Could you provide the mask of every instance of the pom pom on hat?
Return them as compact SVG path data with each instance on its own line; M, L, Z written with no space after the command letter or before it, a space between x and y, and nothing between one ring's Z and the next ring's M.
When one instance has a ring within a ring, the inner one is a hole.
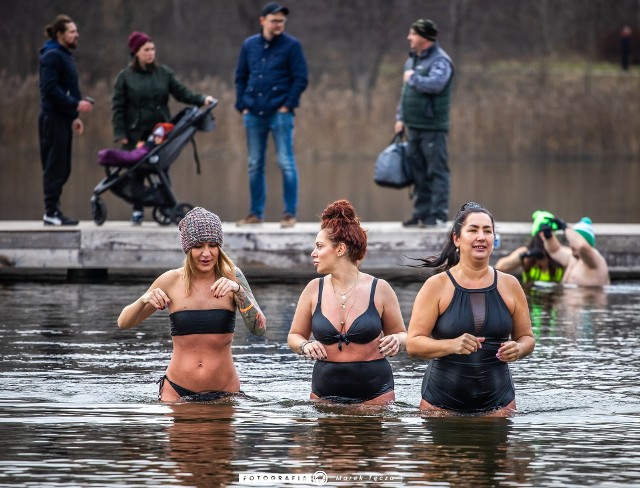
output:
M595 234L592 225L592 220L588 217L584 217L572 227L577 232L593 247L595 246Z
M541 210L536 210L532 215L533 221L531 233L532 236L536 236L540 231L540 226L547 223L548 220L554 218L553 214L547 211Z
M139 50L143 45L152 40L150 36L143 32L135 31L130 34L128 40L128 44L130 52L133 57Z
M217 215L201 207L195 207L186 214L181 220L178 225L180 233L182 250L186 254L191 249L198 244L207 243L213 243L219 246L223 245L223 235L221 221Z

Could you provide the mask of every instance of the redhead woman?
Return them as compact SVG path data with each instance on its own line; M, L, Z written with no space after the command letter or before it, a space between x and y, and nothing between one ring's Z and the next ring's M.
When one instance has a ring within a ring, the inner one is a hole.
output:
M253 335L262 336L266 331L266 321L242 272L222 250L223 236L221 223L218 216L200 207L196 207L187 213L179 225L182 249L186 255L183 267L164 272L139 299L124 308L118 319L118 328L129 329L139 324L158 310L163 310L168 307L173 347L172 357L164 375L160 380L159 399L163 401L200 401L213 400L240 392L240 382L232 359L231 348L235 327L236 308L240 313L246 326Z
M329 205L323 212L321 225L311 257L318 273L324 276L310 282L301 294L288 337L288 345L295 352L315 361L313 372L310 398L342 403L387 404L395 399L393 373L387 357L395 356L405 345L406 331L397 297L388 283L360 270L359 265L366 253L367 236L351 203L345 200L339 200Z
M411 356L430 360L422 385L421 410L427 413L470 413L490 415L508 415L516 409L515 390L508 364L522 359L532 353L535 345L526 298L518 279L488 266L494 243L494 219L487 209L476 203L471 202L464 205L455 217L448 239L440 255L422 260L424 267L434 267L438 273L427 279L416 297L408 330L407 351Z

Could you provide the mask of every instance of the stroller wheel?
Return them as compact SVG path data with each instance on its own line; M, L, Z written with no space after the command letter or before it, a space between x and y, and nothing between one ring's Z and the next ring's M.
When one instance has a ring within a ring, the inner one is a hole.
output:
M177 225L180 221L189 211L193 209L192 205L188 203L178 203L172 210L172 221Z
M106 221L107 215L107 209L105 204L100 197L94 195L91 199L91 212L92 218L96 225L100 226Z
M173 208L169 207L154 207L152 216L155 221L159 224L163 226L170 225L173 221Z

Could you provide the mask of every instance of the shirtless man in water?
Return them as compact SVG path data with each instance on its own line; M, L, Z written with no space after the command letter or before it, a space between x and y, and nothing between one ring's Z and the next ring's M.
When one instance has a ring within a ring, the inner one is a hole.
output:
M565 268L562 283L583 286L604 286L610 284L608 267L605 259L595 247L595 234L593 230L591 220L587 217L583 217L579 222L571 226L567 225L564 221L556 218L550 220L546 226L541 226L545 248L551 257ZM562 245L558 240L552 230L563 230L569 245Z

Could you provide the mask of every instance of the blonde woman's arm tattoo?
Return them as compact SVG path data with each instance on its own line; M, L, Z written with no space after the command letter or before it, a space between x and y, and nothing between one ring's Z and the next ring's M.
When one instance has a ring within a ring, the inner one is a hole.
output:
M244 275L240 269L236 267L235 271L237 282L240 286L239 290L234 295L234 300L246 326L251 333L258 336L262 336L266 330L266 319L259 306Z

